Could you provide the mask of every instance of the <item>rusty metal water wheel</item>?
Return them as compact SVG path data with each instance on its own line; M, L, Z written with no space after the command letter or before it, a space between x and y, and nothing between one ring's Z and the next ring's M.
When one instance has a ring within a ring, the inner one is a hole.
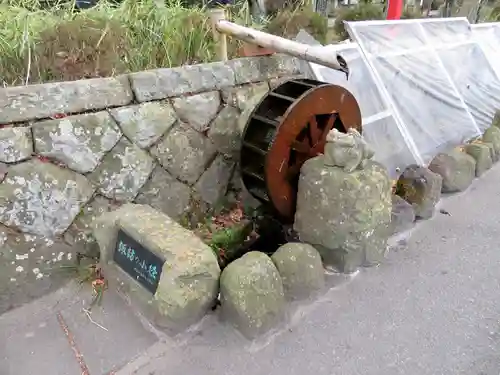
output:
M333 127L343 132L350 128L355 128L361 133L361 113L357 102L352 94L343 87L307 79L296 79L285 82L270 92L263 98L250 115L243 134L240 165L243 183L251 195L274 210L284 223L292 223L294 218L298 181L301 167L306 160L323 153L327 134Z

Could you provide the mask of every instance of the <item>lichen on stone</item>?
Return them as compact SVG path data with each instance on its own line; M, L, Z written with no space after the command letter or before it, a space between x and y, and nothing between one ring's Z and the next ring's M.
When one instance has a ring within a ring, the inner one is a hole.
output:
M0 128L0 162L11 163L22 161L31 157L33 151L32 136L30 127L11 127L9 128Z
M137 195L141 187L145 184L152 172L154 167L153 159L144 151L123 137L114 148L104 158L102 162L96 170L90 174L90 178L98 187L100 193L109 199L113 199L119 201L132 201Z
M153 144L169 129L174 125L178 118L172 106L167 102L155 102L151 103L145 103L137 105L113 109L109 111L118 123L126 136L134 143L143 148L148 148Z
M99 112L66 117L58 120L48 120L37 123L33 130L35 143L35 149L38 154L55 159L72 169L80 173L87 173L93 171L98 165L106 153L114 147L121 137L121 131L107 112Z
M70 225L83 206L91 197L94 191L94 187L85 177L66 169L61 168L49 163L43 163L36 159L10 167L8 175L0 186L0 222L6 225L24 232L49 236L53 236L63 233Z

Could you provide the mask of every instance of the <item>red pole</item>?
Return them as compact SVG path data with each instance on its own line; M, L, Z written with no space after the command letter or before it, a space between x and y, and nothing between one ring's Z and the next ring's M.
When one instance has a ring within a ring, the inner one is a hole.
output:
M400 19L402 14L403 8L403 0L388 0L387 16L386 17L387 20L395 20Z

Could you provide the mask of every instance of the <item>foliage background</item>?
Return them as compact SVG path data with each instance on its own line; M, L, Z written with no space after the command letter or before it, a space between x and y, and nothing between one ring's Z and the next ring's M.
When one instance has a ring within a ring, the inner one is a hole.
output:
M4 86L29 84L51 81L73 80L107 76L150 69L216 61L216 49L207 12L199 2L205 0L100 0L95 7L82 11L75 9L73 0L0 0L0 84ZM342 23L346 20L384 19L384 5L365 0L355 6L337 9L335 15L336 19L333 29L328 28L326 18L312 11L310 0L268 0L277 2L270 16L255 23L246 0L240 0L228 8L231 21L292 39L302 27L322 43L328 43L349 38ZM500 3L488 1L486 20L500 20ZM241 43L229 37L229 53L231 58L236 57ZM407 8L402 18L422 17L421 12ZM444 0L433 0L436 6L442 4Z
M50 81L72 80L113 75L162 67L169 67L215 61L216 57L215 45L207 12L202 6L186 4L186 0L170 0L163 2L152 0L100 0L96 7L83 11L76 10L72 1L4 0L0 5L0 85L20 85ZM257 23L253 21L246 0L229 7L230 18L234 22L288 37L294 37L300 28L304 28L321 41L326 42L326 19L301 4L274 12L273 16ZM229 57L236 57L240 42L229 37Z

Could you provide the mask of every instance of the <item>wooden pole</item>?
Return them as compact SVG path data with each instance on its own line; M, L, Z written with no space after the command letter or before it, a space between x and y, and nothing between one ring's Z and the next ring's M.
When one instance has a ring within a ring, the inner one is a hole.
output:
M314 63L345 72L346 67L340 65L337 54L326 47L311 46L293 41L280 37L256 30L242 26L223 20L219 20L214 24L218 32L231 36L249 43L264 47Z
M213 35L218 47L218 53L220 61L228 61L227 42L227 38L225 34L221 34L218 30L216 26L220 21L225 21L226 19L225 8L215 8L210 10L210 16L212 27Z

